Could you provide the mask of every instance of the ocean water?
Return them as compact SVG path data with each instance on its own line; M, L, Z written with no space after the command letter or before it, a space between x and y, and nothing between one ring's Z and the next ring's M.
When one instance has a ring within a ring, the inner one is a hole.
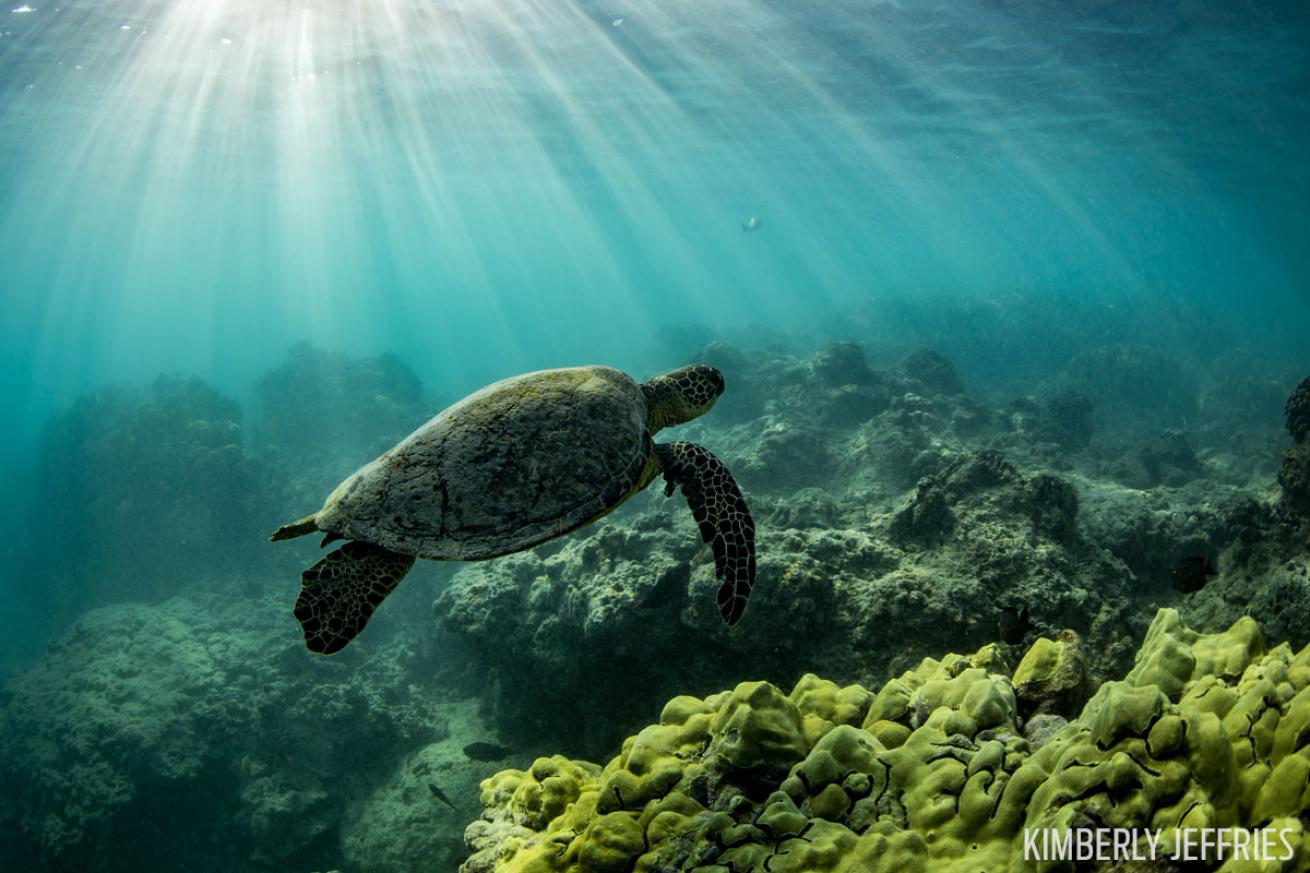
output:
M150 722L149 691L122 703L112 677L85 682L79 670L132 634L225 648L204 597L249 602L248 656L274 672L249 680L272 687L285 666L311 697L322 685L288 612L310 547L264 543L273 526L312 512L331 485L447 404L494 380L536 369L602 362L644 379L705 351L729 378L723 406L689 431L726 457L768 531L838 529L880 536L876 521L913 497L915 481L962 452L1000 447L1025 474L1053 468L1077 483L1084 521L1134 490L1184 518L1208 500L1278 503L1283 400L1310 368L1310 162L1310 7L1298 2L1174 2L531 0L340 1L11 0L0 11L0 401L4 414L1 603L9 617L0 664L20 687L0 751L13 790L0 803L0 857L22 869L98 869L454 870L461 826L479 812L472 788L438 829L445 848L404 848L403 830L368 829L371 779L438 737L463 737L440 713L459 711L471 738L512 737L515 748L609 756L679 688L675 680L596 707L584 731L510 706L516 688L484 636L451 617L434 637L431 602L468 568L424 565L381 625L370 662L393 656L420 701L366 736L371 762L321 752L307 771L347 768L342 785L300 784L257 755L291 736L301 750L320 736L290 715L227 720L261 739L238 753L188 723L187 741L213 750L185 766L145 730L146 762L88 758L62 725L37 720L30 676L49 676L49 711L79 713L82 692ZM834 341L855 342L876 372L902 373L906 355L927 347L951 361L971 401L909 452L851 462L849 433L874 446L884 425L807 416L814 353ZM1143 522L1143 534L1099 542L1124 561L1138 615L1170 603L1168 567L1198 550L1245 567L1237 536L1218 522L1168 534ZM689 694L828 669L845 681L883 682L904 659L879 655L862 674L780 639L767 659L692 671ZM1072 386L1095 402L1092 447L1027 455L1011 423ZM210 842L181 839L204 815L184 800L157 833L122 824L159 810L130 800L154 789L225 798ZM158 683L221 701L241 672L210 661ZM386 679L362 675L324 705L350 735ZM687 513L640 497L611 525L644 531L642 519ZM277 855L278 814L317 823ZM814 419L827 429L779 448L767 435ZM115 776L54 784L41 773L78 766ZM795 521L816 488L837 495L837 508ZM1189 444L1177 464L1150 447L1167 432ZM535 604L526 631L544 639L551 609ZM1114 458L1141 452L1143 472L1113 469ZM37 753L14 738L37 730L52 739ZM556 689L586 701L595 676ZM1299 559L1296 545L1269 547L1270 562ZM1284 629L1288 614L1245 610ZM515 564L521 587L545 571ZM170 660L172 650L144 646L141 658ZM696 622L667 615L671 636ZM1090 618L1047 615L1084 631ZM989 421L969 437L960 416Z

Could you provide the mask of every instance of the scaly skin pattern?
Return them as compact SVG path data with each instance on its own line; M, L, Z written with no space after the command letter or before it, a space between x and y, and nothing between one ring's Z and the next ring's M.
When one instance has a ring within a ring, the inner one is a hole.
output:
M654 446L662 464L666 483L666 496L670 496L676 488L680 488L692 511L703 541L711 546L714 553L716 576L722 583L717 594L718 606L726 622L732 626L742 619L755 579L756 563L754 541L754 524L741 491L722 462L703 447L689 442L679 441Z
M332 654L339 651L358 635L378 606L396 587L415 562L414 556L398 554L368 543L351 542L334 551L302 573L302 586L293 613L301 624L307 647L317 654Z
M664 428L684 423L708 412L725 389L724 379L717 369L705 365L697 364L683 367L647 381L640 386L650 411L648 421L649 431L652 435Z

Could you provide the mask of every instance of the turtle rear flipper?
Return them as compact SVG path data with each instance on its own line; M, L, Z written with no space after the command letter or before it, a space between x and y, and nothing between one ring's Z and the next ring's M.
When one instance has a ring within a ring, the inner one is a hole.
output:
M302 536L318 530L315 515L310 515L298 521L281 526L269 537L270 541L276 541L290 539Z
M341 650L360 633L377 607L395 588L414 563L416 557L397 553L369 543L352 541L332 552L302 573L302 587L294 608L294 615L301 624L307 648L315 653L332 654Z
M717 594L717 603L725 621L733 626L742 618L755 581L756 565L754 543L754 524L743 496L725 465L705 448L689 442L679 441L655 446L666 482L665 496L671 496L675 488L680 488L692 511L703 541L711 545L714 555L716 576L722 583Z

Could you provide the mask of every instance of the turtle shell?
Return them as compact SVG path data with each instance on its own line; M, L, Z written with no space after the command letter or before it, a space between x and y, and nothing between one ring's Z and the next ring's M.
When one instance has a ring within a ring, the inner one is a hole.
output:
M316 519L318 529L430 559L485 559L521 550L570 531L609 512L633 494L652 452L644 393L630 377L616 369L594 366L533 372L497 382L447 408L387 452L349 477L331 494Z

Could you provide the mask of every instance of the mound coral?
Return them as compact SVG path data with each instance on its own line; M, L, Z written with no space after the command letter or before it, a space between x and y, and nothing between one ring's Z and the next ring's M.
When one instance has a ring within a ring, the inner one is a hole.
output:
M1187 628L1174 610L1159 611L1125 680L1103 683L1075 719L1049 735L1038 749L1025 735L1015 688L1041 674L1059 675L1060 651L1040 642L1014 680L995 645L966 656L927 659L874 694L857 685L843 687L807 674L788 695L766 682L749 682L707 698L677 697L665 706L659 722L630 737L605 768L559 757L538 759L528 771L505 770L482 783L483 817L466 830L471 855L462 873L650 873L679 870L706 873L878 873L882 871L1046 871L1059 865L1024 858L1024 829L1077 829L1100 826L1160 829L1160 852L1171 852L1183 828L1281 828L1297 851L1301 871L1310 863L1310 842L1302 821L1310 807L1310 647L1295 655L1286 644L1267 649L1255 621L1243 617L1224 633L1201 634Z

